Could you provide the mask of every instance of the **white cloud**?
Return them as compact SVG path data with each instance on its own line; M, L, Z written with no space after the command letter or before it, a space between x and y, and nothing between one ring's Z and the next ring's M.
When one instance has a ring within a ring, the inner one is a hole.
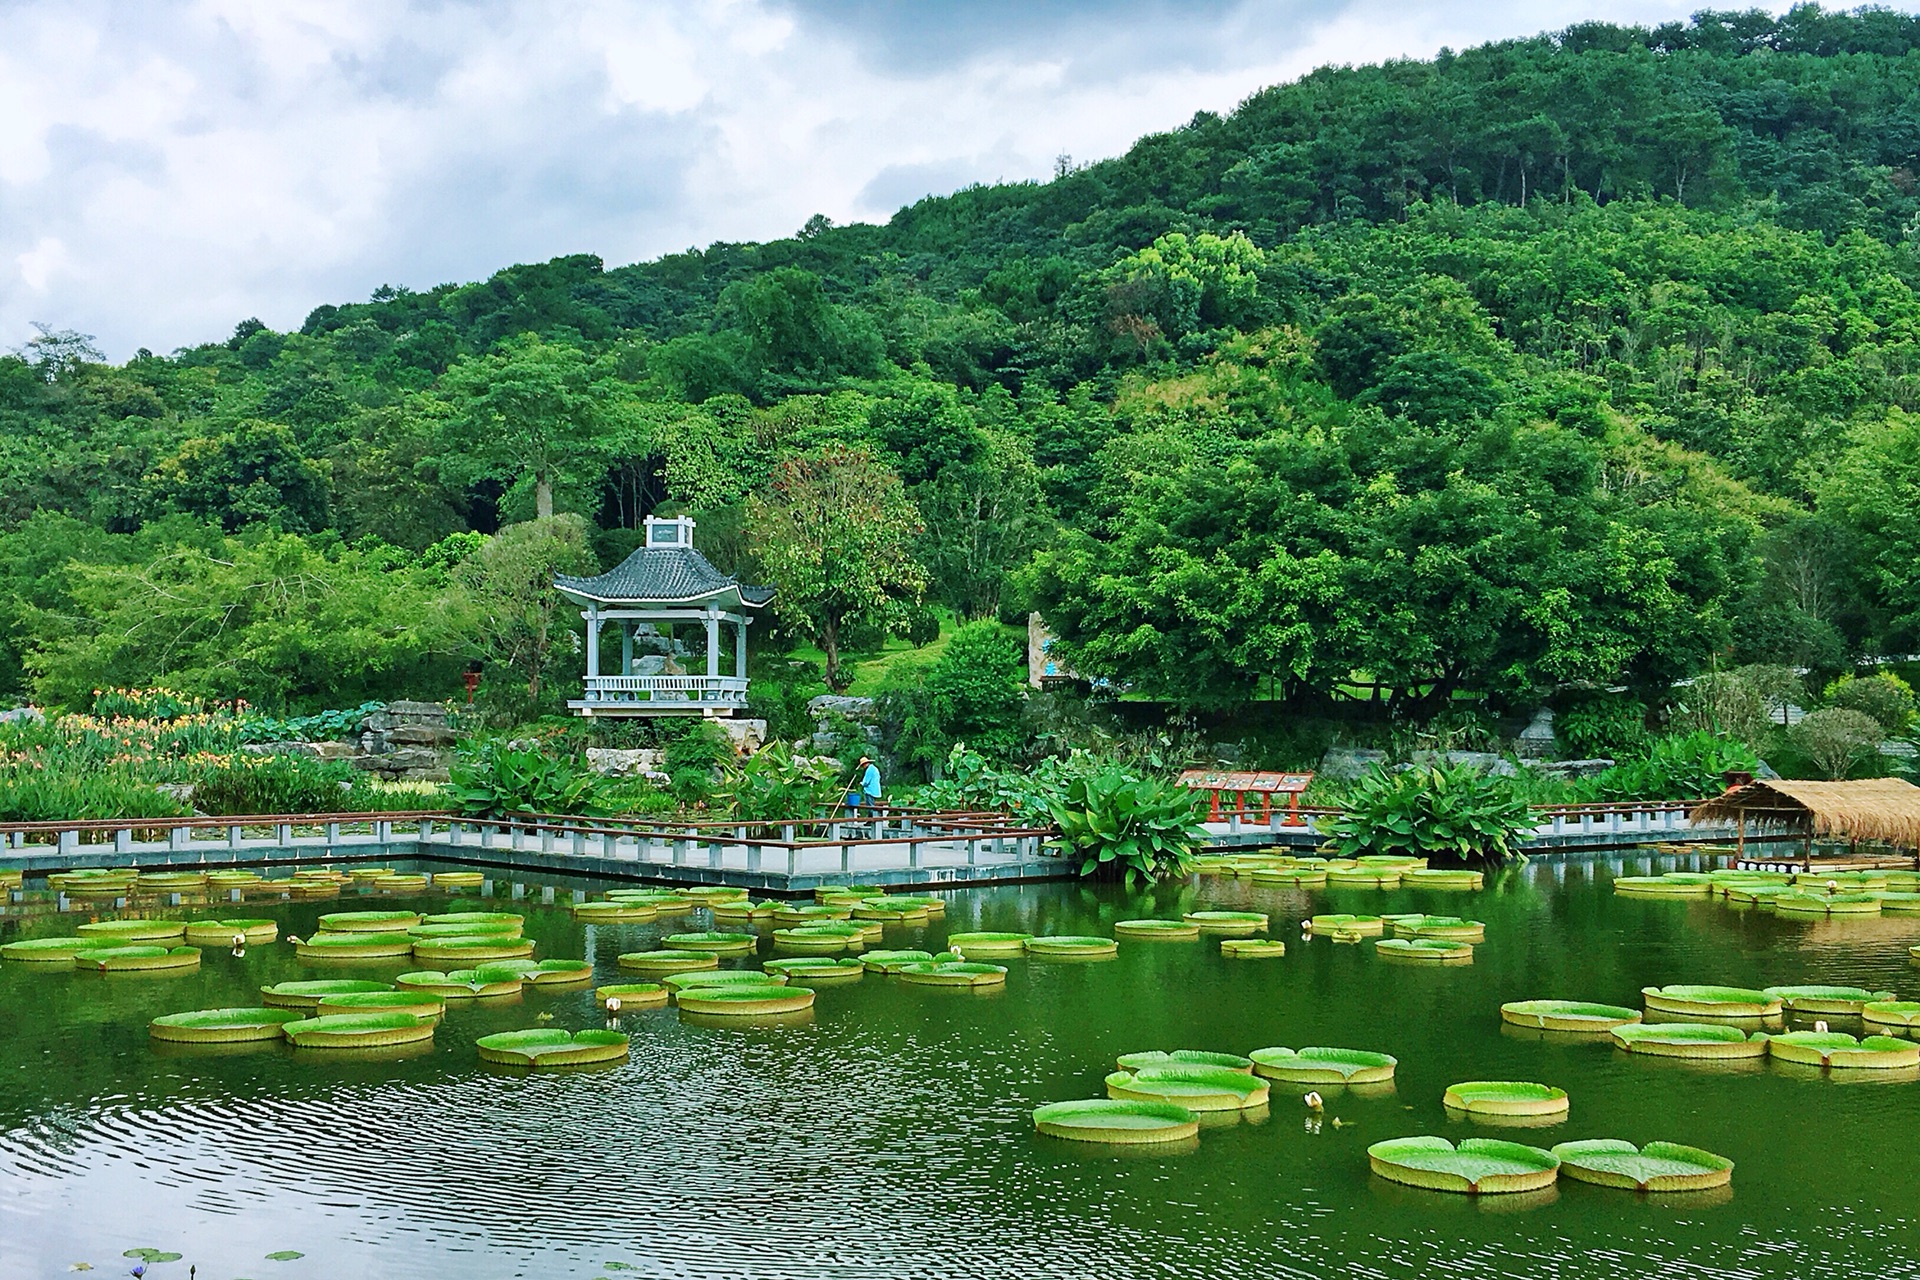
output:
M1028 9L1023 3L903 8L797 0L418 0L406 5L377 0L14 0L0 17L0 263L0 348L23 342L35 320L97 334L112 356L222 338L247 315L289 329L318 303L361 298L382 282L424 287L566 252L594 252L617 264L708 242L784 236L817 211L838 221L885 218L901 203L972 181L1045 177L1059 152L1092 159L1325 62L1369 61L1561 26L1596 11L1590 0L1460 0L1416 6L1384 0L1222 0L1185 8L1151 0ZM1614 0L1606 16L1617 21L1670 21L1694 7L1688 0Z

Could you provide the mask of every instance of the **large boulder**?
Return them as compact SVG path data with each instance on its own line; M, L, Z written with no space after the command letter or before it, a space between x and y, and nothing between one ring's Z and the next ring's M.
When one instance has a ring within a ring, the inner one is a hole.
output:
M587 765L596 772L612 777L624 777L663 774L664 751L655 748L622 749L589 747L586 751Z

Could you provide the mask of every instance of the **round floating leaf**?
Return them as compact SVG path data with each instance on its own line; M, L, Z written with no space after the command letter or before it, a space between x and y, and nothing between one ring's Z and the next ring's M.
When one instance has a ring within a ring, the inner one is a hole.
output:
M1846 915L1879 915L1883 907L1879 894L1869 892L1833 894L1812 893L1795 891L1776 895L1771 900L1773 908L1778 914L1817 916Z
M0 959L25 963L40 963L71 967L73 956L81 951L100 947L100 940L96 938L70 937L54 937L17 941L0 946Z
M1565 1116L1569 1110L1569 1097L1563 1089L1533 1082L1511 1081L1470 1081L1450 1085L1443 1095L1443 1105L1451 1110L1463 1111L1472 1116L1537 1117Z
M589 902L574 904L571 910L575 919L590 923L634 923L653 920L661 914L658 905L652 902L617 900L602 902Z
M186 927L182 922L139 919L120 919L80 924L76 929L76 934L93 940L97 945L113 945L117 943L158 942L182 938Z
M296 956L306 959L344 958L348 959L403 958L414 954L414 940L407 934L379 934L364 932L320 933L295 944Z
M670 935L664 939L667 946L672 949L703 951L726 955L745 954L755 950L759 940L754 934L714 931L703 931Z
M719 970L715 969L672 974L665 977L663 984L676 993L695 987L703 987L786 985L789 979L783 971L763 972L748 970Z
M1392 922L1395 936L1411 938L1429 938L1449 941L1477 943L1485 939L1485 923L1453 916L1413 915L1395 917Z
M1033 936L1027 932L966 932L950 934L947 941L948 948L970 956L986 957L1007 956L1022 954L1027 940Z
M1758 1032L1751 1035L1733 1026L1697 1023L1639 1024L1617 1026L1609 1033L1616 1046L1633 1053L1703 1060L1756 1058L1766 1055L1768 1036Z
M1091 958L1111 956L1117 953L1118 948L1116 940L1093 936L1059 935L1055 936L1038 936L1028 939L1024 945L1027 954L1052 957L1075 958Z
M385 934L402 932L421 923L422 919L418 913L403 911L356 911L321 915L319 921L322 932L365 932Z
M430 1040L434 1033L434 1021L403 1012L326 1015L288 1023L282 1028L286 1038L299 1048L363 1048L391 1046Z
M622 970L657 975L703 969L717 969L719 962L717 955L711 952L683 950L659 950L650 952L624 953L617 956L617 964Z
M744 1016L791 1013L811 1008L816 995L810 988L761 984L763 985L689 989L680 993L677 998L678 1007L684 1012L732 1016Z
M1380 940L1375 943L1377 953L1387 958L1442 964L1471 962L1474 950L1470 944L1431 938L1390 938Z
M1920 1067L1920 1043L1881 1035L1870 1035L1861 1040L1847 1033L1796 1031L1773 1035L1766 1044L1769 1056L1785 1061L1805 1063L1840 1070L1884 1070Z
M593 974L593 963L583 960L549 959L518 970L520 977L538 987L555 987L572 985L590 980Z
M411 948L414 958L421 963L452 962L468 965L490 960L502 960L531 957L536 947L532 940L524 938L511 938L504 935L468 935L452 937L415 940Z
M104 972L183 970L198 968L202 953L196 948L132 945L81 951L74 955L73 964L76 969Z
M934 958L930 952L914 950L879 950L866 952L862 958L867 969L883 973L895 973L903 964L929 962ZM775 963L791 963L787 962L769 962L769 966Z
M619 999L625 1008L637 1009L664 1006L668 1001L670 993L664 985L655 983L621 983L598 986L595 991L595 998L604 1005L609 999Z
M792 981L816 985L829 984L836 985L859 981L864 977L865 967L861 960L849 958L807 957L801 958L767 961L762 968L769 974L784 974Z
M1709 881L1676 881L1663 876L1628 876L1613 878L1612 888L1615 895L1631 897L1684 898L1708 896L1714 891Z
M1516 1143L1484 1138L1468 1138L1456 1145L1442 1137L1424 1136L1385 1140L1367 1148L1372 1172L1389 1180L1432 1190L1476 1194L1503 1194L1538 1190L1553 1184L1558 1174L1560 1160L1551 1151Z
M516 994L522 990L523 978L515 971L487 971L486 965L474 969L445 971L424 970L400 974L395 980L399 987L436 996L443 1000L456 999L494 998Z
M1550 1150L1561 1161L1561 1172L1569 1178L1594 1184L1648 1192L1681 1192L1705 1190L1727 1185L1731 1179L1733 1161L1698 1148L1665 1142L1651 1142L1642 1149L1618 1139L1592 1139L1558 1144Z
M1069 1140L1109 1144L1153 1144L1190 1141L1198 1137L1197 1116L1187 1108L1171 1103L1108 1099L1091 1099L1047 1104L1032 1112L1036 1129L1043 1134Z
M1384 933L1387 921L1382 917L1370 915L1343 913L1328 913L1311 916L1308 922L1309 931L1315 934L1348 935L1356 937L1373 936Z
M1222 956L1245 959L1274 958L1284 956L1286 952L1285 943L1278 940L1260 939L1224 939L1221 944Z
M476 1042L481 1060L495 1064L537 1067L573 1066L626 1060L629 1054L629 1037L623 1033L607 1030L586 1030L570 1033L561 1029L531 1029L498 1033L480 1037Z
M1236 1071L1245 1074L1252 1074L1254 1064L1252 1059L1232 1054L1209 1051L1182 1049L1171 1051L1145 1051L1119 1055L1116 1066L1121 1070L1135 1071L1168 1066L1197 1066Z
M1388 889L1397 887L1402 883L1403 873L1400 869L1391 867L1330 867L1326 874L1326 883L1331 887Z
M150 1034L153 1039L178 1043L226 1043L281 1039L283 1025L300 1018L300 1011L286 1008L225 1008L170 1014L154 1018L150 1023Z
M1463 869L1439 868L1420 868L1404 872L1401 886L1409 888L1423 888L1456 891L1471 891L1483 889L1484 877L1482 872Z
M1766 996L1780 1001L1785 1009L1800 1013L1848 1016L1860 1016L1868 1003L1894 1001L1895 993L1882 991L1876 992L1857 987L1821 985L1771 986L1763 991Z
M322 997L316 1011L319 1015L357 1013L402 1012L419 1018L436 1019L446 1013L444 999L436 994L415 989L380 992L338 993Z
M1645 1006L1649 1011L1709 1018L1761 1018L1779 1016L1783 1010L1782 1001L1760 990L1720 986L1679 984L1662 987L1647 987L1642 990Z
M1619 1006L1573 1001L1548 999L1510 1002L1501 1006L1502 1019L1509 1024L1560 1032L1604 1034L1619 1026L1640 1023L1642 1016L1640 1011Z
M243 945L266 945L278 939L278 923L269 919L226 919L222 920L188 922L185 927L185 941L189 945L206 947L210 946L231 945L236 937L240 938Z
M1183 914L1183 922L1198 927L1201 933L1223 936L1247 936L1263 931L1268 928L1269 918L1265 913L1245 911L1205 910Z
M466 937L484 937L508 939L519 939L523 933L523 925L516 921L499 922L425 923L414 926L407 931L416 940L433 940Z
M1880 1027L1910 1032L1920 1025L1920 1002L1886 1001L1877 1001L1863 1006L1861 1017L1868 1028Z
M1245 1109L1264 1105L1269 1101L1270 1087L1265 1080L1234 1070L1196 1066L1166 1066L1136 1071L1117 1071L1105 1077L1109 1097L1137 1101L1170 1102L1196 1112Z
M380 982L356 980L316 980L284 982L261 987L263 1003L269 1006L302 1009L314 1009L325 996L341 994L385 992L393 990L393 985Z
M905 984L918 985L979 987L1004 985L1007 972L1006 966L969 962L920 962L902 965L895 973Z
M1252 881L1258 885L1266 885L1300 887L1314 887L1327 885L1328 874L1324 867L1303 866L1292 867L1256 867L1251 874Z
M1253 1072L1264 1078L1303 1084L1362 1084L1393 1080L1398 1060L1384 1053L1336 1047L1308 1046L1296 1050L1279 1046L1255 1050L1250 1056Z
M265 1255L266 1260L279 1261L288 1261L301 1259L305 1256L303 1252L291 1250L279 1250Z

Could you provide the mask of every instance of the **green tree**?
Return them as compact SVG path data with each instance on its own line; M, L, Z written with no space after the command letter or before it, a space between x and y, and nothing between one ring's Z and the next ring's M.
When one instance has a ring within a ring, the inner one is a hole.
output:
M921 525L897 473L863 449L831 448L789 457L778 465L767 488L749 500L748 527L751 551L778 588L773 607L786 626L817 644L826 656L825 679L832 689L847 685L841 666L841 641L849 625L886 625L895 622L925 587L925 573L910 552Z
M295 534L316 531L328 525L329 476L326 462L305 457L291 428L278 423L246 418L214 436L184 439L171 455L157 462L150 479L166 508L219 522L229 533L252 523L269 523Z
M492 354L460 360L441 380L441 390L452 406L466 458L510 477L531 479L536 520L553 517L555 485L570 469L587 460L596 434L611 428L617 411L609 390L598 381L584 351L571 344L545 341L534 333L503 341ZM445 460L457 465L459 454Z
M558 661L562 640L574 634L569 614L572 606L553 589L554 576L590 574L597 568L588 545L587 524L579 515L567 514L504 527L456 568L456 580L464 592L457 618L473 656L510 670L525 683L529 698L537 705Z
M963 626L950 637L944 651L928 670L910 669L891 679L880 695L881 713L895 734L894 750L903 763L935 771L947 760L956 744L962 743L993 762L1014 760L1024 743L1021 718L1027 695L1024 636L990 620Z

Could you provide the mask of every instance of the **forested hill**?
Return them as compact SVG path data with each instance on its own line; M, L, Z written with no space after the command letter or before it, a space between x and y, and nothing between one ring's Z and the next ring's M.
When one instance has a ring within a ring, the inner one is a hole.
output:
M1920 426L1907 416L1920 396L1920 19L1877 9L1835 14L1805 5L1785 16L1709 12L1653 31L1597 24L1414 62L1321 71L1046 182L979 187L919 202L880 227L811 222L791 240L718 246L608 271L590 255L506 269L486 281L317 307L297 334L242 322L228 341L107 366L75 334L49 333L0 369L0 691L82 701L90 685L164 678L208 693L306 705L443 679L450 664L499 656L455 607L477 538L550 507L583 518L590 557L606 565L631 548L642 516L667 506L694 510L717 560L767 574L768 481L855 462L898 490L907 558L845 619L855 634L905 627L929 601L971 618L1041 606L1082 668L1182 702L1325 695L1356 680L1412 705L1464 690L1502 700L1621 680L1652 688L1718 661L1781 660L1837 670L1920 631ZM795 603L783 639L825 642Z

